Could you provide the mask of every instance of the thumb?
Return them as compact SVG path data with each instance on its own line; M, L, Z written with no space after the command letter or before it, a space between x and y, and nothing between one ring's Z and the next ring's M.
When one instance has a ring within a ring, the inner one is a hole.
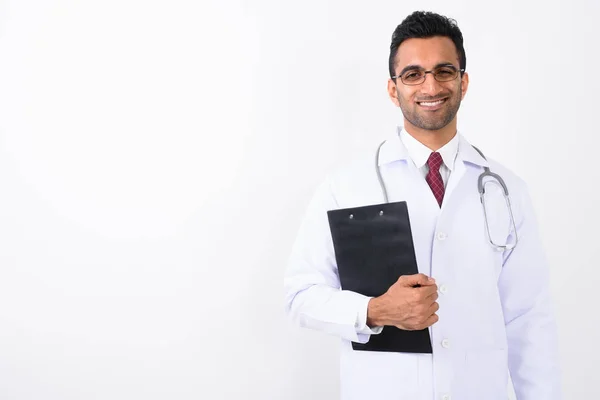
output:
M431 285L435 283L434 279L423 274L419 273L419 274L401 276L399 280L402 285L405 286L410 287L418 285L424 286L427 285Z

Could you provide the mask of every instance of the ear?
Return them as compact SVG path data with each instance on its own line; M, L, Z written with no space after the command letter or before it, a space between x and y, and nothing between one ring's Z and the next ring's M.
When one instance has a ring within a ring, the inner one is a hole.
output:
M461 100L465 98L468 89L469 81L469 76L467 72L465 72L462 77L461 80L461 91L462 93Z
M388 94L392 102L398 107L400 107L400 105L398 99L398 94L396 84L394 80L390 78L389 80L388 78L387 88Z

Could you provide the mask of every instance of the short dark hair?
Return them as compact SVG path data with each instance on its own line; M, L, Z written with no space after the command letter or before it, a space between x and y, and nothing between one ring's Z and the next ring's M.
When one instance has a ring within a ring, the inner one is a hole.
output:
M395 58L401 43L407 39L414 38L427 38L437 36L442 36L450 38L455 45L459 58L459 63L460 69L466 69L466 56L463 44L463 36L455 20L432 12L420 11L415 11L404 19L396 28L393 33L390 47L389 64L390 77L395 76Z

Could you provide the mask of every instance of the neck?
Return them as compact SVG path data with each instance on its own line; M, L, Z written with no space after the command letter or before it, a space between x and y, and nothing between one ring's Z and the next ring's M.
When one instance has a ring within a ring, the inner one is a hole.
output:
M449 124L439 130L427 130L415 126L405 119L404 124L405 129L410 135L433 151L437 151L451 140L457 134L457 129L456 118Z

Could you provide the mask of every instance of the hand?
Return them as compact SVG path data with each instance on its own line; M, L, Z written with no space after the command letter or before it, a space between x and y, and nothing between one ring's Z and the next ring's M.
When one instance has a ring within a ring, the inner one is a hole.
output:
M397 327L404 330L419 330L427 328L437 322L439 318L436 313L440 307L436 301L438 297L437 286L434 280L423 274L403 275L381 296L371 299L368 306L367 323L370 327L388 325Z

